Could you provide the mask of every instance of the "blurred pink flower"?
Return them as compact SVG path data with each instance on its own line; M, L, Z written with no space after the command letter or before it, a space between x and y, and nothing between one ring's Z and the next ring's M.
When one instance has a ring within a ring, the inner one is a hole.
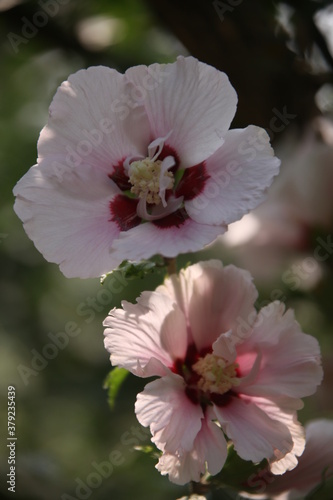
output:
M310 272L305 272L306 278L301 280L304 290L316 285L324 273L323 263L326 258L318 258L314 252L317 244L314 240L314 234L319 231L331 233L333 228L333 123L329 119L317 118L308 128L301 139L290 134L280 143L277 152L282 161L281 173L269 190L266 199L259 207L229 226L227 233L217 240L218 245L226 252L231 251L233 260L238 265L245 267L252 273L257 281L267 283L279 279L282 273L293 266L302 267L302 260L315 257L316 261ZM287 285L294 280L286 278ZM321 249L320 254L326 254Z
M48 261L57 263L67 277L94 277L105 273L118 266L124 259L139 260L159 253L167 257L174 257L180 253L199 250L225 231L228 224L239 219L262 201L264 191L278 172L280 161L275 157L265 130L252 126L239 130L228 130L236 110L237 96L226 75L192 57L179 57L175 64L139 66L128 69L124 75L102 66L79 71L60 86L51 104L48 125L42 130L38 144L38 161L17 184L14 190L16 198L15 211L22 220L28 235Z
M255 477L251 478L251 485L257 488L263 494L257 495L249 495L250 498L272 498L278 500L289 500L304 499L306 495L323 481L333 477L333 420L318 419L308 423L305 427L306 435L306 441L305 450L298 460L298 465L292 470L280 476L275 476L271 474L266 470Z
M153 292L144 292L134 305L124 301L121 309L113 309L105 321L105 347L111 354L111 364L123 367L141 377L157 376L161 378L147 384L143 392L138 395L135 409L138 420L144 426L150 426L152 440L163 453L157 466L162 474L168 474L173 483L184 484L191 480L198 481L207 468L211 475L219 473L227 457L227 444L223 432L232 442L241 459L258 462L265 458L271 462L272 472L279 474L294 467L304 447L303 429L297 420L296 410L303 406L300 398L314 393L322 378L319 346L317 340L302 332L291 311L284 312L284 304L273 302L257 313L254 307L257 293L248 272L231 266L223 268L221 262L212 260L193 265L168 279Z

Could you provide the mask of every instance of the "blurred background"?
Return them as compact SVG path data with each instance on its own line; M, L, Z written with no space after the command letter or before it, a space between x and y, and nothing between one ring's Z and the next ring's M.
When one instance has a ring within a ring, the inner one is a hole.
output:
M7 491L7 386L16 387L17 482L15 498L27 500L80 499L176 499L188 493L188 489L173 485L154 469L155 459L132 449L149 441L137 422L133 410L136 394L145 385L143 380L128 377L120 391L114 410L109 408L103 383L110 369L108 356L103 346L102 322L109 310L125 298L133 302L143 289L153 289L163 280L160 272L123 284L121 293L103 292L98 280L65 279L56 265L46 262L28 238L13 210L13 186L35 161L38 134L47 121L48 107L59 84L76 70L101 64L123 71L132 65L174 61L177 56L190 54L226 72L239 96L238 110L232 128L255 124L266 128L282 164L281 174L272 187L264 204L230 228L229 232L203 252L178 258L178 266L212 257L250 269L259 290L258 308L276 298L293 308L304 331L317 337L322 347L325 378L318 392L306 400L300 418L302 422L319 417L333 418L332 384L333 376L333 2L321 0L227 0L221 1L199 0L42 0L36 1L0 0L0 166L1 170L0 243L1 342L0 359L1 422L0 491L3 499L14 495Z

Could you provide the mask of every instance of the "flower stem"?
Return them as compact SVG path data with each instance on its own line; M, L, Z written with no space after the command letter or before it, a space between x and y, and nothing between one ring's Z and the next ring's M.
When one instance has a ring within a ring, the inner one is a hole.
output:
M167 266L167 274L169 275L177 273L177 263L176 258L165 258L165 262Z

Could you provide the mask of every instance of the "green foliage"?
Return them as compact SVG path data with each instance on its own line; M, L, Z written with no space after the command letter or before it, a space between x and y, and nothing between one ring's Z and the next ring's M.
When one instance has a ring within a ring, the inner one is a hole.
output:
M123 368L115 367L110 372L104 381L103 388L108 390L108 402L111 409L113 409L115 405L115 401L118 393L122 385L126 379L129 374L127 370Z
M142 260L138 262L131 262L126 260L121 263L117 268L101 277L101 284L104 284L105 280L109 277L114 275L114 273L121 273L124 279L129 280L138 278L142 279L148 274L152 273L157 269L161 269L166 267L166 264L162 256L156 256L148 260Z

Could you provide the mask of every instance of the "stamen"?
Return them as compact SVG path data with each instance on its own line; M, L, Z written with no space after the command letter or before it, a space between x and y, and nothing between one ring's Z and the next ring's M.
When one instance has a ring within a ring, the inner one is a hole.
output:
M175 163L168 161L170 162L165 163L166 158L163 162L159 160L153 161L146 157L144 160L134 161L130 164L129 171L129 179L132 185L131 192L140 198L145 199L147 203L152 204L159 205L161 201L166 207L165 194L166 189L172 189L174 182L173 174L167 170L171 166Z
M205 392L211 392L219 394L223 394L230 390L234 386L239 385L240 380L237 376L237 369L238 365L235 363L228 364L224 359L213 354L208 354L200 359L191 367L197 374L201 376L197 384L198 388Z

